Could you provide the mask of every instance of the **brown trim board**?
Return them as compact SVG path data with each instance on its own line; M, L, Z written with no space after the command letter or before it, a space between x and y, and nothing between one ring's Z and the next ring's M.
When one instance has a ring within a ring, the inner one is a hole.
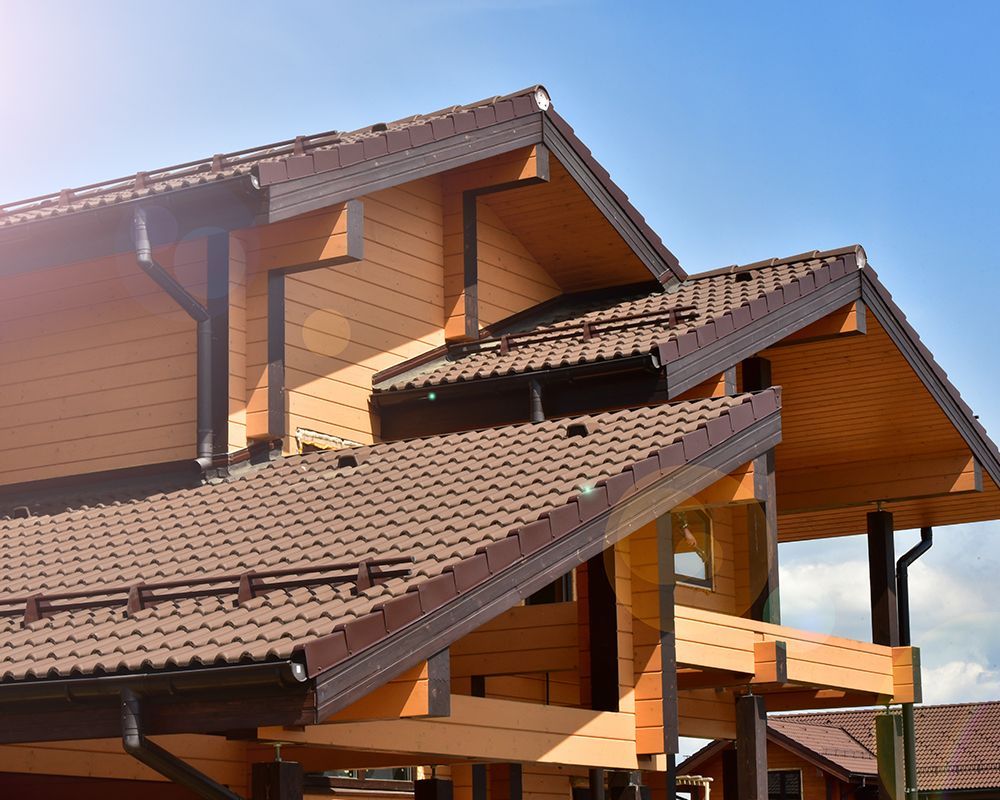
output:
M304 653L309 673L316 677L318 719L323 719L471 631L654 519L731 471L780 442L780 395L775 389L753 396L753 421L720 440L722 426L704 427L596 487L593 491L527 525L441 575L423 582L417 590L384 605L371 614L352 623L376 638L349 651L345 631L305 644Z
M621 190L594 158L566 121L553 108L543 114L542 140L553 153L649 270L661 283L667 284L685 280L688 276L675 256L665 246L660 238L648 225Z

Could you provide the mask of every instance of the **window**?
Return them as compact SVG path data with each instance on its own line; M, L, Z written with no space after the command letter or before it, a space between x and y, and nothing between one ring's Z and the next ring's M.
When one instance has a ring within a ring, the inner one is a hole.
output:
M797 770L768 771L768 800L801 800L801 772Z
M676 578L682 582L708 588L713 586L712 547L712 520L706 512L699 510L685 511L671 514L672 535L674 552L674 570Z
M566 602L574 599L573 592L573 573L570 572L554 581L533 594L528 596L525 601L526 605L537 605Z

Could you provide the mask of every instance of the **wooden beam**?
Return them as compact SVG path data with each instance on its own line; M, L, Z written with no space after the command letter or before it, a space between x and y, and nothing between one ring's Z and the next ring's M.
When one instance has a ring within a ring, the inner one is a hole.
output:
M769 693L767 697L767 706L772 712L787 711L796 711L826 708L846 708L870 706L885 702L886 698L874 693L829 689L802 689Z
M737 766L738 800L768 800L767 772L767 729L765 701L762 695L744 695L736 699L737 738L736 742Z
M675 613L675 584L672 515L667 513L656 520L658 578L659 590L659 633L661 680L661 694L663 729L663 753L676 754L679 749L678 684L677 669Z
M782 471L779 498L779 513L783 515L858 506L869 506L879 501L888 503L983 491L984 487L981 465L967 452L910 458L901 456L890 460L861 462L835 466Z
M862 335L867 334L867 321L865 304L859 299L834 311L828 315L805 327L795 332L771 346L771 348L807 343L845 336Z
M893 514L887 511L876 511L867 513L867 527L872 623L872 642L896 648L900 643L895 571L894 533Z
M922 703L922 690L920 652L918 647L893 647L892 652L893 674L893 703Z
M590 665L591 708L595 710L614 712L619 710L619 667L617 601L614 589L615 577L614 550L611 549L590 559L587 563L588 594L587 598Z
M787 646L785 641L773 641L757 642L754 646L755 672L752 683L759 684L771 684L782 685L788 681L788 665Z
M778 534L774 451L770 450L754 460L753 474L757 503L747 507L747 519L749 558L750 605L749 618L780 625L780 610L778 556Z
M722 751L722 792L724 800L740 800L739 793L738 764L737 755L735 747L731 745Z
M452 697L452 716L444 718L321 724L292 729L279 727L261 728L256 734L262 742L278 741L308 747L326 747L364 751L405 753L416 760L436 762L439 757L501 762L527 762L636 770L634 715L456 695Z

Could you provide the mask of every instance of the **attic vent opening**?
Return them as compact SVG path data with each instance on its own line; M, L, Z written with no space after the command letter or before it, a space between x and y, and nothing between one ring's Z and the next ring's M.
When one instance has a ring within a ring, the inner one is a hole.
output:
M590 432L588 426L584 423L579 422L575 423L568 424L566 431L567 437L584 437L588 436Z
M12 510L12 516L15 518L30 518L32 515L29 506L25 505L14 506Z
M371 126L371 132L374 133L383 132L387 131L387 124L383 122L379 122L381 123L376 123Z
M735 282L749 282L753 280L753 276L751 272L747 272L737 273L735 277Z
M352 468L358 466L358 458L353 454L346 454L338 456L337 461L338 468Z

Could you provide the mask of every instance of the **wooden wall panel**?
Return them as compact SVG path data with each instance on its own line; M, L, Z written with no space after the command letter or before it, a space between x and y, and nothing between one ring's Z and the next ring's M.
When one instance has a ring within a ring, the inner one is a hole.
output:
M802 780L802 800L828 800L825 773L813 764L786 750L772 741L767 742L767 765L769 770L797 770L801 772ZM712 778L711 791L712 800L738 800L738 798L726 798L723 790L722 759L720 754L697 767L696 774Z
M247 446L247 289L247 263L242 239L230 236L229 287L229 400L228 445L230 452Z
M289 274L286 278L286 347L287 431L292 437L299 427L370 444L377 435L368 409L372 374L443 343L443 257L439 181L427 178L416 186L410 184L376 193L364 199L364 261ZM259 405L256 396L251 402L251 416Z
M0 461L0 483L10 483L195 457L195 322L136 265L133 255L123 255L4 277L0 282L0 368L4 378L0 394L0 429L9 457ZM198 240L154 251L156 259L201 301L205 293L205 241Z
M0 772L26 773L42 775L74 776L125 780L167 782L165 777L147 767L123 750L119 739L96 739L53 743L6 745L0 746ZM150 738L161 746L240 794L247 794L249 771L246 742L229 741L222 737L195 735L170 735Z
M561 291L555 282L487 204L481 202L478 215L479 293L479 317L481 328L559 295Z

